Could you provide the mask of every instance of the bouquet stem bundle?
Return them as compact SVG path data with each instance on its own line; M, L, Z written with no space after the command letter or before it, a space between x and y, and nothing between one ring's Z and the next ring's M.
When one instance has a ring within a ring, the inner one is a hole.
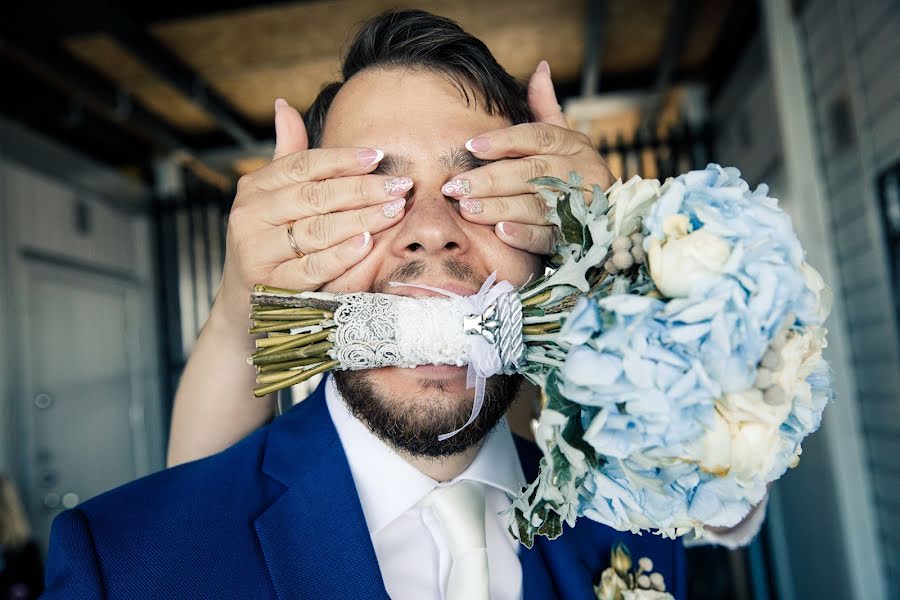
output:
M247 331L251 334L267 333L268 337L256 339L257 351L248 359L249 363L256 366L258 387L254 391L255 397L261 397L298 384L316 375L330 370L338 366L339 362L331 358L328 353L334 345L328 338L332 333L335 325L332 319L334 306L317 299L294 300L300 292L269 286L255 285L250 317L253 326ZM299 333L291 333L295 329Z

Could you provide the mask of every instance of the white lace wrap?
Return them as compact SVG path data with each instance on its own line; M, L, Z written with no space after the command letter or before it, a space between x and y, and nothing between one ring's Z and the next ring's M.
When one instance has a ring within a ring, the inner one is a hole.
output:
M412 298L394 295L363 293L340 296L341 306L335 311L334 320L337 326L331 356L341 362L341 368L353 370L390 366L407 367L428 364L438 364L462 366L470 362L471 337L464 333L463 320L470 308L464 298Z
M492 273L485 281L478 293L467 296L423 284L390 282L391 287L411 287L430 290L442 294L443 298L414 298L381 294L351 294L339 297L340 305L334 313L336 328L331 356L340 361L340 368L353 370L388 366L411 367L427 364L468 365L467 387L475 387L476 391L470 418L457 430L439 435L438 440L444 440L453 436L474 421L483 406L487 378L500 373L513 374L525 356L522 334L522 307L514 287L507 281L496 282L496 273Z

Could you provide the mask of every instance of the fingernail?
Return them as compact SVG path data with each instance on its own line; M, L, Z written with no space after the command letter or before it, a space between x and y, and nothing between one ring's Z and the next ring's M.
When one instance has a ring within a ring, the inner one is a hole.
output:
M551 74L549 65L547 61L545 60L541 60L537 68L538 73L539 72L543 72L549 75Z
M279 109L288 106L288 103L282 98L277 98L275 101L274 105L276 113L277 113Z
M384 180L384 186L386 193L390 196L402 195L409 191L413 185L413 180L408 177L395 177Z
M384 154L381 150L369 149L358 151L358 161L361 166L366 167L370 166L382 160Z
M482 136L468 140L464 146L471 152L481 153L489 150L491 145L489 138Z
M367 246L371 237L370 233L367 231L353 238L354 245L360 248Z
M516 226L511 223L507 222L500 222L496 225L500 230L502 234L508 237L513 237L516 233Z
M396 217L402 211L406 203L406 198L401 198L382 205L382 211L385 217L391 219Z
M468 195L470 192L470 184L468 180L464 179L452 179L444 184L441 190L443 195L450 196L459 196Z
M472 214L476 214L481 213L483 209L482 204L479 200L469 199L462 199L459 204L462 210L468 213Z

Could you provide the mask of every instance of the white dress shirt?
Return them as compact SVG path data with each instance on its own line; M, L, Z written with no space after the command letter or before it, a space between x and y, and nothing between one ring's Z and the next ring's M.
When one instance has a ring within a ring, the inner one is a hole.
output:
M346 454L362 507L386 589L392 600L444 600L450 568L450 555L432 510L417 504L435 487L462 480L473 480L485 485L485 527L490 580L490 597L495 600L519 600L522 596L522 571L518 556L518 544L507 531L505 518L498 514L511 506L508 494L518 494L526 482L510 430L505 419L486 437L476 457L466 470L451 482L438 483L405 461L399 454L369 431L365 425L350 414L334 383L333 377L328 378L325 394L327 406Z
M450 482L439 483L412 466L350 413L334 383L333 377L328 377L325 393L327 407L346 454L387 592L393 600L445 600L450 567L450 555L432 511L417 504L435 487L463 480L478 481L486 485L485 527L490 580L490 596L492 600L520 600L522 596L522 571L518 556L518 544L506 529L506 518L498 515L512 505L507 494L517 495L526 482L511 433L505 418L486 437L476 457L463 473ZM685 540L688 545L717 544L732 548L749 543L760 529L765 515L767 497L748 519L727 532L715 534L709 532L700 540Z

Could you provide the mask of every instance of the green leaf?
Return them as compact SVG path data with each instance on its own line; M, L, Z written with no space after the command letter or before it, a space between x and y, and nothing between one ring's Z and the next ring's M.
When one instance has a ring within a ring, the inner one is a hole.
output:
M596 465L598 459L596 451L589 443L585 442L583 438L585 431L581 424L580 414L577 416L571 417L561 432L562 437L572 446L584 453L588 464L592 465Z
M569 176L568 185L572 188L580 188L583 182L583 178L574 171L570 171Z
M537 186L542 186L564 191L569 191L569 184L565 181L555 177L543 176L530 179L527 183Z
M562 236L562 240L567 244L575 244L582 245L584 241L584 227L580 221L574 215L569 204L569 198L568 196L557 202L557 210L560 220L560 229Z
M578 187L573 187L569 197L569 207L572 213L582 226L586 223L588 215L588 210L586 205L582 188Z
M592 217L595 218L601 215L606 214L609 208L609 203L608 199L601 189L599 185L593 183L592 188L592 201L589 210Z
M547 266L553 269L556 269L563 265L564 259L563 255L557 253L553 255L548 257L545 262Z

